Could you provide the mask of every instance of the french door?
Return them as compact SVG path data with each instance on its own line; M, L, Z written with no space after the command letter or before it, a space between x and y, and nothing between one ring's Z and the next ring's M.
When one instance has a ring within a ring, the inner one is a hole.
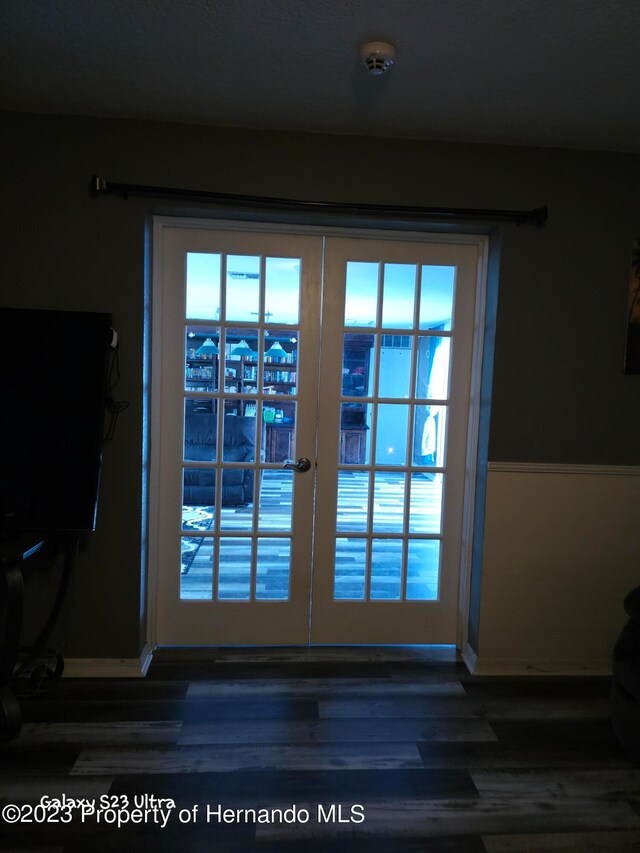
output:
M157 641L162 644L454 643L456 639L472 355L479 245L304 234L282 234L175 223L157 222L154 282L154 432L159 448L155 457L157 596Z

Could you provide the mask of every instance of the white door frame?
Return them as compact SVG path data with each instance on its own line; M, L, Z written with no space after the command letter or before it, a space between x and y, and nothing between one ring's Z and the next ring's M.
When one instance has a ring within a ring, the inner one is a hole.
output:
M160 340L153 330L161 328L162 312L162 271L163 233L165 228L192 228L260 233L352 237L376 239L475 245L478 251L478 266L476 278L476 296L472 367L470 383L469 415L461 550L457 639L457 649L462 650L466 645L470 598L469 594L478 443L482 359L484 342L489 238L485 235L441 233L436 231L409 231L323 226L308 226L227 219L223 220L188 217L154 216L153 221L150 350L151 380L149 390L149 473L148 504L146 508L147 528L147 644L153 649L157 641L156 621L158 602L158 533L160 442Z

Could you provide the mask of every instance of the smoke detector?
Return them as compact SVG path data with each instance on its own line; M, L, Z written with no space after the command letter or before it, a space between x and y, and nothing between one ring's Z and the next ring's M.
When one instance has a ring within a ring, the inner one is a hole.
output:
M395 50L393 46L384 42L375 41L362 44L359 50L359 55L371 75L380 76L394 64L395 56Z

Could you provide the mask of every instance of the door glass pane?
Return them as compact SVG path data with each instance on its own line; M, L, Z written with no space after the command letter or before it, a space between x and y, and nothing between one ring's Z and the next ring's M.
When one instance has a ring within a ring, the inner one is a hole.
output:
M180 600L211 600L213 585L213 567L214 541L212 537L181 537L181 563Z
M225 363L224 367L225 389L228 393L243 393L247 394L256 393L258 346L257 329L230 327L225 332Z
M369 491L369 473L361 470L340 470L338 474L337 531L346 532L367 532L367 527Z
M404 529L405 487L405 473L388 471L383 472L377 471L375 477L373 516L373 533L402 533Z
M255 473L254 468L224 468L222 472L222 485L220 515L220 528L227 531L244 531L251 532L253 528L253 492Z
M440 533L441 528L443 483L441 475L422 473L414 473L411 477L409 531L413 533Z
M375 460L377 464L402 465L406 464L406 453L408 417L408 405L379 404L376 434L376 456Z
M299 323L299 310L300 288L301 260L294 258L281 258L267 257L265 275L265 322L270 323L279 323L293 325Z
M260 472L261 476L261 481L258 492L259 496L259 530L266 531L291 532L293 499L293 482L294 472L290 470L265 469Z
M348 397L371 397L373 392L374 360L376 335L348 333L344 335L342 378L342 395Z
M217 400L207 399L186 398L184 402L185 406L184 419L184 460L189 461L216 461L217 416L217 410L218 404Z
M367 542L365 538L337 538L336 543L334 585L334 599L364 600L365 591L366 558Z
M230 321L248 321L257 322L259 318L260 268L260 256L250 256L228 255L227 259L225 320Z
M263 378L264 394L295 395L297 388L297 358L299 333L295 330L277 330L271 329L264 332L264 373Z
M182 526L184 530L196 530L201 531L210 529L213 524L214 518L215 491L216 474L214 468L183 468L183 487Z
M256 600L288 600L289 594L291 543L290 538L259 538L257 547Z
M188 252L187 257L186 282L186 317L194 319L220 319L220 296L221 258L220 254L196 253Z
M346 267L345 326L375 326L377 321L378 291L379 263L372 262L358 262L348 261Z
M453 313L455 272L455 267L423 265L421 272L421 280L419 322L419 329L434 329L451 330Z
M256 394L258 381L257 354L251 355L247 354L241 358L238 364L234 358L227 364L229 383L229 391L233 385L233 380L235 377L235 383L238 393L249 394ZM255 344L251 338L251 345L247 344L249 348ZM243 344L241 342L238 347L242 348Z
M412 328L414 323L414 313L416 274L416 266L412 264L395 264L389 263L384 265L384 273L382 323L383 328Z
M440 554L440 540L410 540L408 546L408 562L406 600L436 600L438 596L439 562Z
M450 354L451 339L435 336L420 336L418 340L418 349L415 396L419 398L446 400L449 396Z
M190 326L186 328L185 351L185 389L189 391L200 391L213 392L218 390L219 356L219 329L212 327L202 327Z
M414 466L444 467L446 450L446 426L448 406L423 406L417 405L415 409L414 422Z
M246 600L250 599L251 575L252 542L251 538L235 538L228 537L219 539L218 600Z
M287 459L294 458L296 451L295 443L296 425L296 403L279 397L275 396L271 399L265 399L262 404L264 431L264 461L272 463L283 462Z
M410 336L390 335L382 335L379 359L380 359L378 397L408 398L410 389L411 357L411 348L412 342Z
M225 405L225 414L223 428L223 450L222 459L226 462L245 462L249 463L255 461L256 451L256 416L251 414L242 415L237 412L243 408L243 400L226 400Z
M372 545L370 589L370 600L399 600L401 591L403 541L399 539L373 539Z
M344 464L368 464L370 456L370 445L372 406L367 404L353 403L343 403L341 407L341 425L339 449L339 463Z

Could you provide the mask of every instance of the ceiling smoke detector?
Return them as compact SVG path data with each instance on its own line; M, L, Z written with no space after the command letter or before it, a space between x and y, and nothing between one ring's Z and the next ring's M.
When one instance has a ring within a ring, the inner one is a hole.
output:
M375 41L362 44L359 50L359 54L367 69L372 75L379 76L389 69L394 64L395 58L395 50L393 46L387 43Z

